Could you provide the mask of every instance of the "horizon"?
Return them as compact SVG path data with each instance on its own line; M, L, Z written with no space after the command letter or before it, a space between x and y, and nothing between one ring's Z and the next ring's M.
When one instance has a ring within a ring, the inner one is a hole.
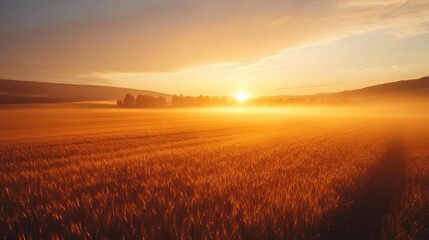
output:
M197 96L220 97L236 98L240 102L238 95L242 94L246 95L246 100L249 99L276 98L275 97L283 98L281 97L302 97L319 95L326 94L332 94L364 89L378 86L388 84L424 79L425 78L429 78L429 74L428 76L424 76L414 79L404 79L386 82L364 86L359 88L349 89L343 89L335 91L329 92L317 92L310 94L300 94L292 95L294 94L284 95L267 95L257 96L253 95L251 96L246 92L241 91L237 92L233 95L223 95L225 96L217 95L205 95L201 94L191 95L186 95L182 93L178 93L160 92L149 89L130 88L117 86L88 84L54 82L44 81L31 81L27 80L7 79L0 79L1 80L22 82L41 83L64 84L80 86L103 87L109 87L126 89L140 91L144 91L151 92L155 94L160 94L172 96L181 96L181 95L197 97Z
M261 1L214 2L206 1L195 3L190 0L180 2L170 1L94 1L89 3L85 1L58 1L54 3L47 1L32 2L20 0L0 2L0 35L2 39L0 46L3 56L0 60L0 78L11 79L27 79L32 81L109 86L148 90L165 93L190 95L233 96L240 92L246 92L249 96L308 95L354 89L405 79L414 79L428 75L429 63L429 1L386 0L382 1L365 0L329 1L273 1L268 4Z

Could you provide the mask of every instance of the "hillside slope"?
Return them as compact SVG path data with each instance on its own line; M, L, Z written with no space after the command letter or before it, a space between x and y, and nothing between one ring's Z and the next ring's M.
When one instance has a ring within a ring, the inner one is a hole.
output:
M429 76L411 80L404 80L388 83L376 85L354 90L349 90L333 93L325 93L303 96L283 96L271 97L271 99L281 99L285 103L299 104L306 103L312 104L313 103L322 103L335 104L368 102L397 101L429 101Z
M152 91L123 88L103 86L66 84L54 83L23 81L0 79L0 103L48 103L59 102L82 101L106 101L121 99L128 93L129 93L135 96L139 95L162 96L170 100L171 95Z
M358 96L367 95L365 96L374 95L397 95L416 94L423 93L429 89L429 76L421 78L412 80L404 80L372 86L360 89L354 90L344 91L337 94L347 96Z

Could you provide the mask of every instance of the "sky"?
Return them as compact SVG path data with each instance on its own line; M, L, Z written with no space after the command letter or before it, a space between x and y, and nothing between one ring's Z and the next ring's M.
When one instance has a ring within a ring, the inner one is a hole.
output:
M72 0L0 0L0 78L37 81L114 86L145 89L174 94L224 96L246 91L250 96L284 95L298 95L347 90L392 81L417 78L429 75L429 0L215 0L122 0Z

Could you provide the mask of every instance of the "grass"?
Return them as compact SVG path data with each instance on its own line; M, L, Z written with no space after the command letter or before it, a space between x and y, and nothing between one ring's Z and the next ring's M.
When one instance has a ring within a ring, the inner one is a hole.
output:
M60 104L0 109L0 235L4 238L102 238L187 239L191 238L246 239L421 239L429 238L429 129L426 125L429 117L423 114L417 115L379 114L327 109L266 109L134 110L103 108L90 108Z

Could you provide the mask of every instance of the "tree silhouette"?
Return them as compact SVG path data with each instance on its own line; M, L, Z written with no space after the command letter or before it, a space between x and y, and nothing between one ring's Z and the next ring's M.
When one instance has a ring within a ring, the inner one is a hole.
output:
M198 107L213 106L228 105L232 103L226 98L220 98L204 96L200 95L196 97L179 95L174 95L172 98L171 106L174 107Z
M138 95L135 101L135 106L138 107L145 107L149 108L160 107L167 107L167 102L165 98L161 96L157 97L158 98L147 95Z
M225 106L233 104L233 101L225 97L219 98L200 95L196 97L191 96L177 95L172 96L171 102L170 106L167 102L166 98L161 96L156 97L148 95L139 95L135 98L130 94L126 94L126 95L123 101L119 100L118 99L117 104L120 108L121 106L126 107L149 108L164 108L169 106L174 107L196 107L219 106Z
M159 96L157 100L158 100L158 107L167 107L167 101L164 97L160 96Z
M139 95L136 97L135 104L138 107L150 107L153 103L152 97L144 95Z
M126 106L132 106L134 104L135 100L135 99L132 95L128 93L125 97L123 103Z

